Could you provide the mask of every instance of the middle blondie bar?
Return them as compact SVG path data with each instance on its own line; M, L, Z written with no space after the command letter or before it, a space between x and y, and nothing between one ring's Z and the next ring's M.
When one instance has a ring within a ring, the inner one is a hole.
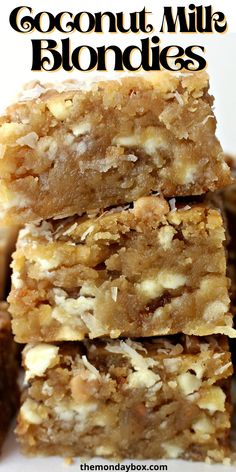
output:
M183 332L189 335L225 334L234 337L236 332L232 327L232 317L229 311L228 282L226 275L226 262L224 244L225 235L220 211L201 205L185 206L181 208L171 206L162 198L154 196L140 198L133 206L113 209L97 216L75 217L66 220L45 222L38 225L27 225L20 233L13 261L12 289L9 297L10 309L13 319L13 330L18 342L56 341L63 340L81 340L87 337L93 338L104 336L115 338L120 336L143 337Z

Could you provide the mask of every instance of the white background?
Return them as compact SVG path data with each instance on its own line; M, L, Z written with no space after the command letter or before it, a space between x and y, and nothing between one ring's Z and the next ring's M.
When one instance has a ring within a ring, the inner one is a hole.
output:
M50 73L43 72L39 73L31 72L31 39L43 37L38 33L28 34L21 34L14 31L9 24L9 15L12 10L22 4L32 7L35 13L46 10L54 13L65 10L70 11L75 14L79 11L89 11L94 12L101 11L140 11L145 5L147 10L153 12L151 19L153 25L160 25L163 13L163 6L188 6L192 1L179 0L168 1L160 0L120 0L116 2L109 0L98 1L94 0L27 0L23 2L14 0L1 1L0 12L0 39L1 77L0 107L1 111L14 97L23 83L30 80L53 81L82 77L84 81L93 73L68 73L61 71ZM193 1L194 5L212 5L214 9L223 11L226 15L228 23L228 32L222 35L218 34L159 34L157 26L155 33L160 37L162 46L171 44L184 45L198 44L206 47L206 54L211 81L211 90L215 97L216 114L218 119L218 133L225 151L236 154L236 122L235 118L236 106L236 0L230 0L206 1ZM20 471L48 472L54 467L56 471L66 470L61 459L23 459L16 450L15 441L11 434L4 450L3 459L0 463L0 472L22 472ZM94 46L116 44L121 47L130 44L138 44L144 34L135 35L131 34L94 34L82 35L76 32L71 35L74 46L82 44L89 44ZM177 472L194 471L198 472L218 470L222 471L231 470L227 467L223 467L183 463L182 461L173 461L168 463L169 471ZM65 38L67 35L53 33L43 38L57 39ZM79 470L78 463L71 470Z

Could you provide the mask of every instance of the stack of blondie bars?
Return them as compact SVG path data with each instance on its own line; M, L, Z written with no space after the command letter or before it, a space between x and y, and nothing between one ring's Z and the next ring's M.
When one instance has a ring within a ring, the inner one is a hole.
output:
M68 458L77 455L89 457L155 459L163 457L224 462L229 456L229 436L231 412L230 389L232 366L227 337L235 337L230 309L229 282L226 276L225 230L221 213L205 194L229 184L231 180L229 169L224 161L221 147L215 136L216 121L212 109L213 99L208 93L208 76L204 73L171 74L161 72L77 85L73 82L52 87L34 83L0 120L0 163L2 211L7 222L22 225L13 259L12 289L8 300L16 342L27 344L22 355L26 382L18 419L17 436L25 453L60 454Z

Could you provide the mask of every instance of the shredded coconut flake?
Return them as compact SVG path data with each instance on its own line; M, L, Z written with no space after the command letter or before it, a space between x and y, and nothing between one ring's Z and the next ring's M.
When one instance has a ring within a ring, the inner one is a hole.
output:
M89 331L89 337L92 338L102 336L104 335L104 329L100 322L91 314L89 313L84 313L80 315L80 316L82 320L87 327Z
M182 97L181 96L177 90L175 93L176 94L174 94L177 101L180 105L181 106L185 105L184 104L184 101Z
M157 363L154 359L146 357L144 357L141 355L132 347L126 342L122 341L121 340L119 344L107 345L106 348L109 352L118 353L116 354L121 354L129 358L134 369L138 371L139 370L146 370L155 366Z
M135 162L139 159L138 158L137 156L133 154L128 154L130 155L127 155L123 158L128 161Z
M214 119L214 116L212 115L207 115L203 121L202 120L202 125L205 125L210 118Z
M35 87L28 89L23 90L21 93L20 97L20 101L34 100L35 99L39 98L42 94L46 92L47 89L44 87L38 84Z
M122 211L126 211L126 210L130 209L130 204L127 204L127 205L115 207L110 210L104 213L111 214L118 213ZM104 214L100 216L102 216L105 214L103 213Z
M99 378L101 377L99 371L90 363L85 355L83 355L82 358L83 363L86 368L97 377Z
M117 300L118 291L118 287L111 287L111 295L114 302L118 301Z
M37 142L39 138L37 134L38 133L32 132L24 136L19 138L16 140L16 144L20 145L21 146L27 146L33 149L36 147Z
M77 223L75 223L71 226L65 231L63 233L64 236L69 235L76 229L77 225Z
M81 241L84 241L89 234L91 234L94 229L94 225L90 225L84 233L83 233L81 237Z
M126 343L134 349L139 351L143 351L143 352L147 353L147 349L145 348L144 347L141 343L134 341L128 338L126 341Z
M176 200L177 199L173 198L169 200L169 204L172 212L176 211Z
M222 366L215 370L215 375L220 375L225 371L232 366L231 362L228 363Z
M212 358L215 359L222 357L224 355L223 351L222 353L217 353L213 354Z
M0 144L0 158L1 160L4 156L6 149L6 145Z

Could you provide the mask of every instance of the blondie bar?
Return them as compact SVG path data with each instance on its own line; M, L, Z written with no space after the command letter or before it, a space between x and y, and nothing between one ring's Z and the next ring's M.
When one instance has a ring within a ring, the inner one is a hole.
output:
M19 403L19 390L17 382L18 370L18 356L16 344L14 343L11 328L10 317L7 310L8 306L6 302L0 302L0 448L1 448L7 432L10 423L15 413Z
M229 311L228 282L226 275L226 262L224 244L225 235L220 211L201 205L185 206L181 208L174 207L174 202L170 201L171 208L166 200L156 196L139 198L132 207L116 208L93 217L73 217L69 219L27 225L19 234L16 251L13 256L12 288L9 298L14 333L18 342L26 342L78 340L106 336L116 338L120 336L140 337L180 333L199 335L224 334L234 337L236 332L232 327L232 317Z
M24 452L30 454L62 455L67 457L80 456L91 457L153 459L164 457L203 460L223 461L229 454L228 436L230 425L231 408L229 394L229 384L232 371L232 365L226 337L197 338L180 335L175 337L157 338L135 342L130 340L90 341L56 344L45 344L27 345L24 351L24 364L28 386L23 396L23 402L18 419L17 436Z
M48 88L36 83L19 102L9 107L0 121L0 173L1 177L0 198L2 211L9 220L22 223L54 217L59 218L133 201L154 191L159 191L165 196L197 195L230 183L229 169L223 158L221 146L215 136L216 121L212 109L213 99L208 93L208 75L204 72L175 75L164 71L155 74L139 75L118 80L98 81L90 85L74 83Z

